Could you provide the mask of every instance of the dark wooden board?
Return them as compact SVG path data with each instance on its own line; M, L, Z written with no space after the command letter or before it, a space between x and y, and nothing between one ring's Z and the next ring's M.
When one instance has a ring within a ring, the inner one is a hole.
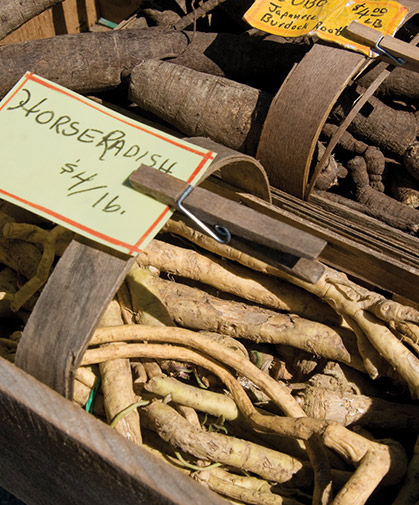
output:
M274 202L281 214L285 213L292 217L291 222L298 220L302 223L304 229L308 228L311 232L328 239L328 244L320 258L324 262L355 277L367 282L371 285L406 297L414 301L419 301L419 291L417 287L419 283L419 239L407 235L363 214L348 209L341 205L325 200L318 196L312 197L314 201L307 203L298 202L279 191L274 197ZM416 242L416 252L410 250L413 246Z
M73 240L60 259L43 289L25 327L16 355L16 364L67 398L72 398L73 376L79 364L90 339L104 311L122 282L134 260L128 256L100 248L97 244L92 245Z
M226 505L225 501L142 448L136 445L15 366L0 357L0 485L29 505L182 505L189 504L212 505Z
M254 210L196 186L184 200L185 207L195 216L206 224L214 225L221 225L228 228L231 233L243 238L285 253L309 259L316 259L326 245L325 241L309 234L296 229L279 220L267 217ZM149 167L143 165L131 174L129 179L134 188L157 199L165 204L175 207L179 199L189 185L185 182Z
M295 227L327 240L327 245L320 255L319 260L371 285L419 302L419 238L408 235L366 215L324 198L315 192L309 203L279 190L273 190L273 205L253 196L240 192L214 179L205 181L204 186L213 192L217 191L224 196L242 202L258 211L279 219Z

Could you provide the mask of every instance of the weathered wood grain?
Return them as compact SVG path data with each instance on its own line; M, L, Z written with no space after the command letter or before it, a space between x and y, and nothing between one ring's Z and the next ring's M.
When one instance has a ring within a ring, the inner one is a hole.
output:
M75 371L79 365L84 352L101 316L125 277L133 261L131 257L104 250L97 245L92 246L73 240L59 261L45 286L25 327L16 356L16 364L64 396L72 399L73 378Z
M350 80L366 60L365 56L339 48L315 44L288 76L273 100L263 127L256 156L261 162L267 172L272 185L293 195L304 198L313 153L322 128L335 102Z
M232 234L282 252L309 259L315 259L325 247L326 242L294 228L278 220L267 217L245 206L240 205L200 187L195 187L184 200L185 208L206 224L226 226ZM181 180L142 164L139 169L132 173L129 179L134 188L172 207L176 207L179 199L189 185Z
M19 27L29 20L51 7L59 3L63 2L63 0L3 0L0 4L0 40L5 38L10 33Z
M0 485L29 505L181 505L197 503L201 505L222 505L226 502L175 469L126 439L116 432L15 366L0 358Z
M389 35L382 37L382 33L380 31L355 21L352 21L350 25L345 30L345 36L361 44L363 44L374 49L378 43L378 47L390 54L395 58L399 58L405 63L399 63L404 66L407 62L412 65L411 69L419 73L419 49L403 41ZM393 60L386 58L386 61L390 63L394 63Z
M221 187L212 180L203 182L206 189L219 192L227 198L238 201L258 211L278 219L327 241L327 245L319 256L319 260L361 280L366 282L375 288L381 288L391 293L399 294L413 301L419 301L419 238L408 235L362 213L324 197L324 192L314 192L309 203L282 191L273 189L273 204L269 204L263 200L225 186Z

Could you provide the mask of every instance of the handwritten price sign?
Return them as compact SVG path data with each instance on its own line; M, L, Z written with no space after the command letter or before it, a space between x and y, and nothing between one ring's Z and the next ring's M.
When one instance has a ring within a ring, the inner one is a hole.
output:
M257 0L243 17L251 26L269 33L286 37L295 37L315 34L320 38L337 43L351 49L373 56L369 48L354 42L342 36L342 31L354 20L378 30L384 35L393 35L409 10L397 2L390 0L368 0L362 1L348 0Z
M0 130L2 138L2 177L0 183L0 197L38 214L92 239L126 253L135 254L145 247L172 214L170 208L136 191L126 182L130 174L143 163L193 184L198 180L214 157L215 153L188 143L126 117L36 75L28 72L0 103Z

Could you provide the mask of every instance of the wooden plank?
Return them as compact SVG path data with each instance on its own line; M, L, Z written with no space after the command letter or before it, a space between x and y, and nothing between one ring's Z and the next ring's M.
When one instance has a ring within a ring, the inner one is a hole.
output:
M136 0L119 0L117 3L113 0L99 0L99 5L101 16L113 22L118 23L122 21L140 7L142 1Z
M81 31L85 31L96 22L99 16L95 0L66 0L60 5L58 5L46 11L27 22L0 42L0 45L14 43L31 40L36 40L55 36L56 35L70 33L77 33Z
M134 259L105 249L101 250L97 244L92 246L73 240L60 259L44 288L26 324L16 355L16 364L64 396L72 399L74 374L100 318L124 279Z
M351 210L347 205L336 202L330 200L330 195L324 192L316 191L313 195L311 201L314 205L314 211L312 211L312 207L308 208L304 214L311 213L319 216L319 220L325 225L330 223L331 219L333 220L332 226L335 230L339 230L343 237L357 237L357 240L374 249L379 250L400 260L407 265L411 265L415 268L419 268L418 248L419 244L418 238L403 232L377 220L356 209Z
M392 59L382 55L383 50L396 59L401 58L401 65L409 64L409 69L419 72L419 48L394 37L390 36L383 36L381 32L353 20L349 26L345 28L344 33L345 37L372 48L372 50L381 55L386 62L395 63Z
M394 231L391 227L383 226L375 219L344 208L338 204L327 205L328 209L323 207L323 203L318 196L315 202L301 204L300 200L293 205L289 205L289 196L279 193L272 198L275 205L281 207L281 211L293 216L292 221L299 218L311 231L328 240L328 244L320 257L322 261L359 279L369 284L393 293L397 293L415 301L419 301L419 292L415 288L419 283L419 240L416 239L416 259L414 266L403 258L403 241L393 241L390 233L386 234L384 230ZM413 237L406 236L406 242L410 242ZM297 205L301 212L294 212ZM378 237L378 230L381 230L381 238ZM415 258L410 255L411 261Z
M212 193L200 187L196 187L184 200L185 205L191 213L206 224L225 226L231 233L243 238L271 248L276 250L304 258L315 259L325 247L326 242L294 228L276 219L270 219L253 210ZM147 166L143 165L130 175L129 181L136 189L172 207L176 207L179 199L189 185L181 180Z
M269 204L258 198L235 190L213 179L204 183L207 189L220 192L223 196L240 201L245 205L328 241L327 245L319 257L321 261L373 286L405 297L413 301L419 302L419 238L407 235L384 224L375 219L313 194L311 202L305 202L284 192L272 188L273 204Z
M76 33L88 31L91 26L96 23L100 16L100 12L98 8L96 0L65 0L62 5L66 26L66 33Z
M0 357L0 445L1 449L0 468L0 485L15 495L27 505L122 505L181 505L197 503L201 505L225 505L226 501L184 475L179 471L123 437L118 433L5 360Z

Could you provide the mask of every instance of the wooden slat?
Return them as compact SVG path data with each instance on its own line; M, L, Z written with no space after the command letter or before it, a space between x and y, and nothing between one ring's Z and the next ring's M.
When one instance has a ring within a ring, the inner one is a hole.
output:
M258 211L281 220L295 227L327 240L327 245L318 258L323 262L378 288L403 296L413 301L419 301L419 238L408 235L366 215L314 194L309 202L305 202L284 192L273 189L273 205L253 196L235 190L213 179L204 183L207 189L218 192L227 198L234 199Z
M16 355L16 364L23 369L64 396L72 399L73 376L101 316L125 277L134 259L108 250L100 250L97 244L92 246L73 240L60 259L44 288L26 325Z
M365 215L348 209L341 205L326 202L317 196L312 203L290 202L289 196L278 192L273 199L275 206L281 207L281 211L292 215L293 219L300 219L314 234L317 229L317 234L328 240L328 244L320 258L324 262L360 279L392 293L397 293L415 301L419 301L419 291L414 287L419 285L419 240L408 236ZM410 261L406 260L404 249L404 243L416 242L416 255L410 255ZM405 239L400 238L404 235Z
M226 505L225 501L169 465L123 437L115 431L5 360L0 357L0 485L29 505L183 505L187 504L214 505Z
M99 16L95 0L66 0L61 4L48 10L29 21L2 40L0 45L6 44L10 44L24 41L42 39L65 33L77 33L81 31L86 31L90 26L96 22Z
M352 237L356 236L358 241L363 243L373 249L381 251L398 259L407 265L411 265L415 268L419 268L419 258L418 253L419 239L378 221L375 219L355 209L351 210L345 205L336 202L330 201L329 195L317 190L313 195L311 201L315 206L316 212L324 222L325 224L333 219L333 225L334 229L339 230L343 237L348 236ZM312 212L311 209L307 212Z
M195 216L206 224L215 225L221 225L228 228L231 233L243 238L282 252L309 259L316 259L326 245L325 241L319 239L295 229L279 220L268 218L253 210L212 193L200 187L196 187L184 200L185 207ZM131 185L140 191L172 207L176 207L178 201L188 185L183 181L144 165L137 169L129 178Z
M115 0L98 0L101 16L113 22L119 23L141 6L141 1L137 0L120 0L116 2Z
M406 62L413 64L412 70L419 72L419 48L411 45L403 41L390 36L383 36L381 32L372 28L355 21L353 21L344 31L345 36L356 42L363 44L374 49L379 42L378 48L388 52L395 58L401 58Z

